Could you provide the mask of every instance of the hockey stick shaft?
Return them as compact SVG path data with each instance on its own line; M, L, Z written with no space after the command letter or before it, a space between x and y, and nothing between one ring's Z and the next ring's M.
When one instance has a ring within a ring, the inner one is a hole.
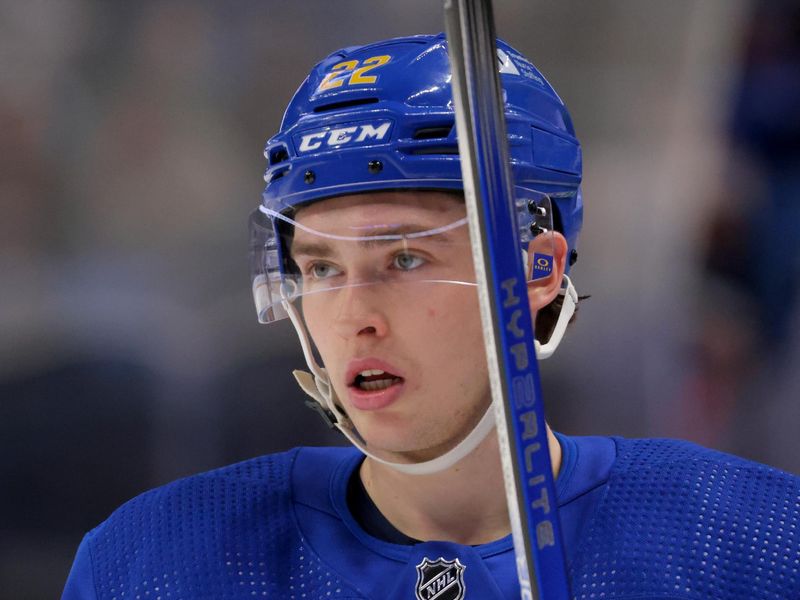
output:
M523 599L568 600L569 590L540 387L525 274L521 255L499 74L491 0L445 0L445 20L450 60L460 159L480 302L486 352L518 574Z

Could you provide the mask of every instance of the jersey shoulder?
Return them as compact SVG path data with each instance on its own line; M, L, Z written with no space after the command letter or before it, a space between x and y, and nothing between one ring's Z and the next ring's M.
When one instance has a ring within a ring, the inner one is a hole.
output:
M800 478L768 466L682 441L658 439L634 440L615 438L617 457L609 477L606 492L583 539L574 566L577 598L590 597L589 591L600 585L611 597L626 596L685 598L763 599L778 600L800 595Z
M171 596L222 599L252 597L251 591L262 597L294 597L294 585L308 593L321 584L325 592L338 591L328 597L355 597L346 594L348 586L335 574L327 571L308 554L293 511L292 470L303 449L295 449L284 453L267 455L182 479L149 491L125 503L85 538L97 598L164 596L163 592L172 590ZM340 455L339 449L331 448L329 453L317 448L308 453L318 459L304 462L319 466L317 474L334 463Z
M94 539L111 541L110 536L121 535L146 527L149 533L146 539L153 542L164 536L176 536L187 529L177 525L190 523L201 530L214 523L215 518L224 513L229 520L252 514L254 509L261 508L280 514L286 507L282 501L288 495L290 470L299 449L295 449L288 452L263 456L180 479L148 491L130 500L118 508L99 526L90 533Z

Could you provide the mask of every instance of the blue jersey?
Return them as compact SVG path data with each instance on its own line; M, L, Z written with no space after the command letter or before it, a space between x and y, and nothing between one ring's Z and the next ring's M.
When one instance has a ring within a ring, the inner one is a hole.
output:
M510 536L488 544L467 546L444 541L393 544L367 534L352 515L346 500L348 483L364 456L350 448L303 448L255 459L181 480L142 495L125 504L83 539L61 600L273 599L488 600L519 597ZM592 437L576 438L558 435L564 455L556 489L574 599L800 600L800 479L768 467L683 442Z

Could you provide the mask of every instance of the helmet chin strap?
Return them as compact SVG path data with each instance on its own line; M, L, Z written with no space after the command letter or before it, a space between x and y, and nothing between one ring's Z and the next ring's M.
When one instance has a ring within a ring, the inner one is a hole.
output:
M310 339L306 328L293 303L287 300L285 292L283 305L297 332L306 362L311 372L296 370L292 373L302 390L321 406L329 415L331 421L345 436L349 441L367 456L376 461L400 472L413 475L424 475L433 474L449 469L471 453L487 436L494 429L495 423L493 406L489 406L479 421L469 434L454 447L438 457L427 461L416 463L401 463L389 461L377 456L369 450L367 442L359 433L340 404L326 370L318 364L312 352ZM537 358L544 359L552 355L562 339L577 304L577 293L568 276L563 275L566 285L560 292L564 297L564 302L551 338L546 344L535 343Z

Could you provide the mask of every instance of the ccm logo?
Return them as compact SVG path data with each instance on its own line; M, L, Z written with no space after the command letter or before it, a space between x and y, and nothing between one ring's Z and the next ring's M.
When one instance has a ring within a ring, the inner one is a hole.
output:
M310 133L300 136L299 152L307 152L319 149L324 145L330 147L337 147L352 144L360 144L370 141L382 141L388 136L392 122L387 121L379 124L361 124Z

